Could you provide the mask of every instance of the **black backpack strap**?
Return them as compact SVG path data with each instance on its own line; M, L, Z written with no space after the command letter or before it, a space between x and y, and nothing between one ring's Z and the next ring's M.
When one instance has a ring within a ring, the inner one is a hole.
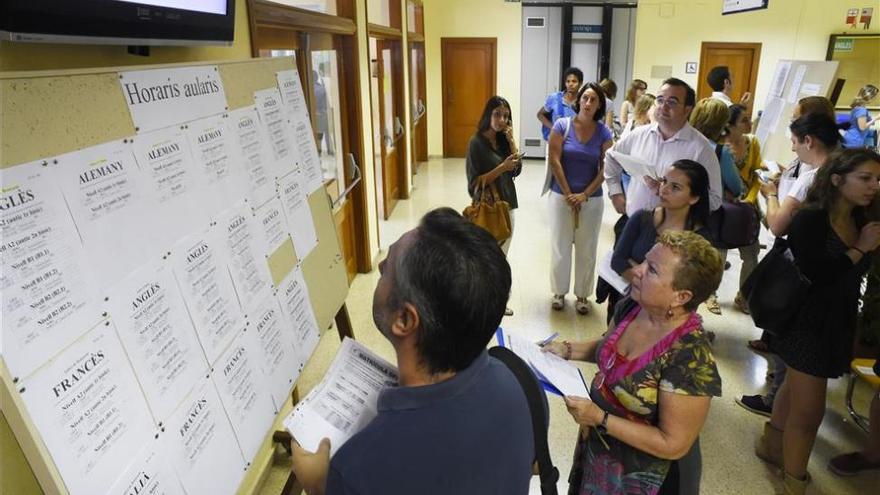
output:
M541 485L541 494L546 495L556 495L559 476L559 471L552 463L549 450L547 436L547 412L544 406L544 391L528 365L511 350L500 346L489 348L488 354L506 365L514 375L522 388L528 403L532 421L534 441Z

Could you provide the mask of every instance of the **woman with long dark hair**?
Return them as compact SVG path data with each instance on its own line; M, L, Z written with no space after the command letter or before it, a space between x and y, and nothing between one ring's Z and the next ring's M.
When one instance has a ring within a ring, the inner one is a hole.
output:
M494 184L501 198L509 204L512 231L514 220L514 211L518 206L516 191L513 179L521 173L522 167L521 157L518 153L511 126L512 118L509 102L501 96L492 96L486 104L479 122L477 131L470 140L466 157L466 167L469 195L473 198L479 188ZM505 254L508 252L513 235L500 245Z
M803 494L809 480L807 466L817 431L824 417L827 383L828 378L836 378L848 371L852 357L861 280L870 265L870 253L880 247L880 222L867 222L867 211L880 189L880 155L872 151L853 149L834 154L818 172L807 196L805 205L792 220L787 238L796 263L811 285L799 312L785 331L771 342L771 348L787 365L786 377L773 405L772 416L755 448L756 456L785 470L784 485L786 494Z

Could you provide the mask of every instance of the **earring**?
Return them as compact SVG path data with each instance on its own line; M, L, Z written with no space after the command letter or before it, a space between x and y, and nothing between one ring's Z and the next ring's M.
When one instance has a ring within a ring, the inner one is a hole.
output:
M670 306L667 311L666 314L667 319L671 319L674 315L674 313L672 307Z

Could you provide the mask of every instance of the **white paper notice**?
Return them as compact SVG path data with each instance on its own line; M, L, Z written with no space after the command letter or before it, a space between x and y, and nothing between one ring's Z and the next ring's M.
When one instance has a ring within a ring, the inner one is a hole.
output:
M176 124L182 120L180 116L185 116L187 120L196 119L223 112L226 108L226 98L222 82L217 66L191 67L159 69L123 72L119 73L120 85L137 132L146 132Z
M598 266L598 275L612 286L616 290L621 294L625 293L630 284L619 274L611 268L611 260L613 255L613 251L609 251Z
M777 97L782 97L783 91L791 69L792 61L780 61L777 65L772 81L769 93L768 98Z
M2 332L0 349L13 377L24 377L95 325L100 320L100 310L94 303L96 296L85 277L85 261L81 243L61 193L49 178L48 170L39 161L0 170L0 255L0 293L2 297Z
M856 366L857 371L863 375L869 377L876 377L877 375L874 371L872 367L864 366Z
M807 67L806 65L799 65L797 68L788 91L787 97L788 103L793 104L797 102L803 81L806 73Z
M60 354L48 365L20 384L24 389L22 397L71 495L104 493L126 468L145 443L155 437L146 403L121 346L111 326L100 324Z
M641 177L648 176L656 179L658 175L656 170L656 166L633 156L622 153L613 150L609 150L605 153L619 163L629 175L640 180Z
M570 362L554 354L542 351L535 343L508 332L504 332L506 346L529 364L540 378L556 387L563 395L590 398L589 392L579 369Z
M248 332L255 330L263 357L258 361L266 378L268 389L278 411L289 397L291 389L302 371L303 363L299 362L299 357L295 351L294 336L290 330L290 326L284 318L277 301L269 293L265 295L259 308L248 313Z
M800 90L799 95L800 97L811 96L815 96L820 95L820 90L821 88L820 84L814 83L803 83Z
M307 363L320 339L320 332L309 296L309 292L300 267L296 267L279 285L277 295L284 315L292 327L295 348L302 363Z
M129 144L122 141L114 141L60 156L50 168L54 178L61 188L83 241L91 274L98 287L106 287L119 281L126 275L143 264L151 257L160 253L164 246L152 233L160 230L159 218L153 213L155 204L151 202L144 186L146 182L137 166Z
M141 171L141 177L150 184L145 187L149 192L156 207L155 216L162 219L162 228L153 233L162 239L162 245L170 245L181 237L190 233L209 222L210 214L204 194L205 190L201 187L188 141L180 126L172 126L152 132L139 135L132 139L134 155ZM183 216L180 212L187 212Z
M377 403L380 391L387 387L397 386L398 372L396 367L354 340L345 338L324 379L299 403L284 421L284 425L306 450L316 451L321 439L327 437L331 442L331 457L347 441L370 422L377 414Z
M261 357L258 344L251 338L252 331L246 331L239 334L228 349L218 361L211 375L227 415L230 421L245 459L253 459L264 439L275 417L275 409L258 364Z
M241 166L241 161L233 134L228 125L228 117L220 116L212 116L187 124L186 132L192 151L199 180L205 191L205 201L210 212L220 211L228 205L230 199L235 200L242 198L248 193L249 187L248 181Z
M143 450L138 454L125 473L120 476L113 487L105 493L109 495L185 495L182 486L168 463L168 459L158 450L158 441L151 439Z
M276 75L279 91L281 92L282 99L290 114L291 118L300 118L308 120L309 116L298 70L294 69L293 70L281 71L277 72Z
M302 260L306 258L318 244L318 239L307 194L301 181L301 173L292 172L278 181L279 191L287 222L287 228L293 241L298 259Z
M289 237L282 203L275 197L263 204L255 210L257 221L264 239L264 244L267 250L265 254L267 256L275 252Z
M245 472L245 462L239 449L235 448L236 440L215 388L209 379L204 379L181 405L167 424L162 440L186 493L191 494L231 495L236 493L239 484Z
M251 106L238 109L230 113L228 123L235 137L242 163L249 185L249 194L252 204L258 205L263 203L274 194L274 185L273 176L275 171L269 144L255 106Z
M227 262L220 249L207 233L189 235L172 248L172 257L175 275L186 303L187 309L209 363L214 363L233 338L245 325L226 266Z
M299 158L293 143L293 127L289 119L289 115L285 110L280 93L276 87L255 92L254 99L262 124L265 128L268 136L274 162L274 176L279 177L285 175L292 170L294 164Z
M314 137L311 127L307 121L298 120L294 122L294 129L297 149L301 158L300 162L305 179L304 184L309 194L323 186L323 172L318 154Z
M207 364L168 262L160 260L146 265L133 273L107 292L106 303L121 341L130 359L136 375L143 389L157 424L165 421L205 373Z
M756 134L762 147L764 146L769 135L776 130L776 128L779 123L784 106L784 100L781 98L769 98L768 102L762 113Z
M225 247L224 257L228 260L228 267L241 309L245 314L259 303L259 298L265 297L265 292L273 288L271 277L266 260L266 249L262 232L251 208L243 200L220 214L212 231L216 237L216 245Z

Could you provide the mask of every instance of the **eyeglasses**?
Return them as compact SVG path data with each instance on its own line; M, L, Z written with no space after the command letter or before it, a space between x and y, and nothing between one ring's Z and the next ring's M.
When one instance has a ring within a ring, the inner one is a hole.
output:
M599 363L599 369L596 375L597 379L596 390L601 389L603 386L607 375L611 370L616 362L617 352L616 348L609 348L608 358L604 361Z
M655 102L656 106L666 106L670 108L674 108L681 103L677 98L673 97L666 98L666 97L659 96L655 98Z

